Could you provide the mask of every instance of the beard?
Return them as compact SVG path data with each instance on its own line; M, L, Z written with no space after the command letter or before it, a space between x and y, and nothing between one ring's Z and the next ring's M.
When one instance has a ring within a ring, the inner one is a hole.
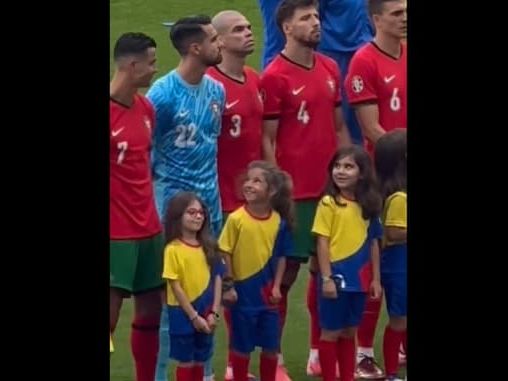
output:
M220 51L219 51L216 56L212 57L205 57L204 60L205 65L211 67L209 66L214 66L222 62L222 55Z
M318 46L320 42L320 36L316 38L309 37L307 38L296 38L297 42L303 46L313 49L316 49Z

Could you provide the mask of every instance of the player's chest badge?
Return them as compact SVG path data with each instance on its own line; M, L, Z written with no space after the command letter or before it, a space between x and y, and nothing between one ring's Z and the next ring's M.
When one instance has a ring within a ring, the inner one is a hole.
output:
M327 80L327 84L332 93L336 92L335 91L335 81L331 78L329 77Z

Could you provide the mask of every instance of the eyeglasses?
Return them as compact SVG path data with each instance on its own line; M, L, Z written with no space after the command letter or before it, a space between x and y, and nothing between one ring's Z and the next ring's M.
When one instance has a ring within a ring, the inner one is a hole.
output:
M203 217L205 217L205 211L203 209L199 209L191 208L185 211L187 214L193 217L197 215L199 215Z

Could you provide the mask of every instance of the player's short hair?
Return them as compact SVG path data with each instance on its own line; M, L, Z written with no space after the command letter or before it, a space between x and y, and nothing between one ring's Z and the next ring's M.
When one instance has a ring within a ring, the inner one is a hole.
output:
M200 43L206 38L206 34L202 27L205 25L211 24L211 17L204 15L199 15L195 16L191 16L182 18L175 22L175 24L171 27L170 36L171 41L174 47L181 56L187 55L190 44L195 43Z
M368 1L368 5L369 15L371 16L375 14L379 15L380 14L382 13L383 9L385 3L393 1L401 1L399 0L370 0Z
M146 53L147 49L152 48L156 48L156 43L154 39L150 37L143 33L133 32L129 32L121 35L116 42L114 48L114 60L116 61L121 58L132 55L140 55Z
M282 0L282 1L277 8L276 13L276 22L280 30L283 31L282 24L286 21L292 17L297 9L312 6L318 6L317 0Z

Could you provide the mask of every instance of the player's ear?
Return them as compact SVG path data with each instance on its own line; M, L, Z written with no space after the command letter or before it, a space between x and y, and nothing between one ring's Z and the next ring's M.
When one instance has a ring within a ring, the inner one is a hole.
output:
M291 27L290 23L288 22L283 22L282 25L282 27L284 34L289 34L292 28Z
M199 43L195 42L189 45L188 52L193 55L199 55L201 50L201 47Z

